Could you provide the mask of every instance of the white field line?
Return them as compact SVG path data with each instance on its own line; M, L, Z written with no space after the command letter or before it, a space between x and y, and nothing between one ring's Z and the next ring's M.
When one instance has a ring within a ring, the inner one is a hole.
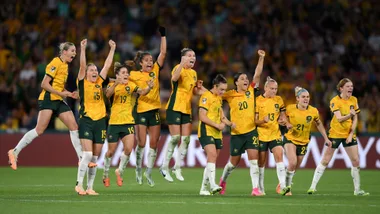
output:
M89 201L83 200L78 201L68 200L50 200L52 199L47 200L35 199L37 200L29 199L17 199L12 201L24 202L43 203L103 203L110 204L108 203L121 204L187 204L191 205L192 204L215 205L241 205L258 206L256 205L265 206L269 205L274 206L299 206L303 207L307 206L330 207L357 207L362 206L375 207L379 207L379 205L373 204L364 205L352 204L325 204L314 203L310 204L302 203L294 203L278 204L270 202L271 203L261 203L263 202L258 203L254 201L249 203L235 202L214 202L194 201L190 202L186 201L97 201L93 200ZM0 198L0 201L9 201L11 200L5 200Z

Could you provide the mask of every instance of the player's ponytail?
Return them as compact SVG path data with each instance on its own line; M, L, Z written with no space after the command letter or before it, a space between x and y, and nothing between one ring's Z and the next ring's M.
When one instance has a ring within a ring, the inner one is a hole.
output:
M73 43L69 42L62 42L64 43L60 43L59 46L59 55L62 55L63 51L67 51L71 46L75 46Z
M227 79L221 74L219 74L213 79L212 84L215 85L219 85L221 83L227 84Z
M268 76L265 83L264 87L268 86L266 85L272 82L274 83L278 83L276 81L269 76Z
M306 89L299 86L296 86L295 89L295 96L298 97L299 97L301 93L306 92L308 92Z
M341 79L337 85L337 88L338 92L341 92L341 88L348 82L353 82L351 80L347 78L342 78L344 79Z
M181 51L181 56L185 56L187 52L191 51L195 52L191 49L189 48L183 48Z

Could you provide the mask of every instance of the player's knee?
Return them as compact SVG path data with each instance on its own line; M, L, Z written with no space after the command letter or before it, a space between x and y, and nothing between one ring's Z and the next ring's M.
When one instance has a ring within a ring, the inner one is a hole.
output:
M78 126L77 123L74 123L72 124L68 127L70 131L74 131L78 130Z
M215 153L209 153L207 156L207 161L213 163L215 163L217 158L217 154Z
M173 135L171 136L172 138L171 142L173 145L177 145L180 140L181 136L180 138L180 135Z
M351 164L355 167L358 167L360 163L359 158L360 157L355 157L353 158L352 158L351 162L353 163Z

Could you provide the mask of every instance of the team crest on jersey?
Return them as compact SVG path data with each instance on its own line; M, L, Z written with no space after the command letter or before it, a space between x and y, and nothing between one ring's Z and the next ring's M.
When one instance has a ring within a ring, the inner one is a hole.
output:
M102 86L98 85L95 85L96 88L100 88Z
M274 106L277 113L279 110L279 104L275 104Z
M307 123L310 123L312 119L312 116L307 116L306 119Z
M130 92L130 87L128 86L126 86L125 89L127 92Z
M350 109L354 109L354 105L350 105Z
M250 93L251 95L250 91L246 91L245 94L247 98L250 98Z
M150 72L149 75L150 77L155 78L155 73L154 72Z
M206 104L207 100L207 98L203 98L202 101L203 104Z
M57 69L55 68L57 67L53 66L50 68L50 72L53 72Z

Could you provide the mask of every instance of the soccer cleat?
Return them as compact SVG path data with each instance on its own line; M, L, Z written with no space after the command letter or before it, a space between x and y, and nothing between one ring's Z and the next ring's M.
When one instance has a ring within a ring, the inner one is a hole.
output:
M358 191L354 191L354 195L357 196L367 196L371 194L367 192L363 191L365 190L360 190Z
M290 192L291 188L290 186L286 186L288 187L284 187L279 194L284 196L285 195L289 192Z
M88 168L93 168L97 167L97 164L92 162L91 161L88 165Z
M119 169L116 169L115 172L115 174L117 178L117 184L120 188L123 184L123 178L121 176Z
M210 191L209 191L205 189L201 189L199 193L199 195L206 196L207 196L211 195Z
M85 190L84 190L82 186L75 186L75 191L79 194L77 195L82 195L82 196L87 194Z
M318 190L310 188L307 192L307 194L311 195L312 194L313 194Z
M254 196L263 196L265 195L261 192L260 192L259 188L253 188L251 195Z
M135 170L136 174L136 180L139 185L142 185L143 184L142 173L142 169L140 168L136 168L136 172Z
M173 182L173 179L170 174L168 169L160 168L160 172L165 179L170 182Z
M216 193L221 191L222 189L223 188L217 185L216 185L212 187L210 191L213 196L215 193Z
M105 187L109 187L110 185L110 178L106 177L108 178L103 178L103 183Z
M276 188L276 191L279 195L281 192L281 187L279 183Z
M221 179L223 178L220 178L219 186L222 188L220 192L218 192L222 195L226 194L225 193L226 187L226 182Z
M184 181L184 179L181 172L181 169L173 169L172 171L175 175L177 179L177 180L182 181Z
M100 194L96 192L92 189L87 189L86 192L87 195L98 195Z
M12 149L8 151L9 162L10 166L13 170L17 170L17 157L14 152L14 149Z
M144 172L144 176L147 180L147 184L151 187L154 187L155 185L155 184L152 178L150 173Z

